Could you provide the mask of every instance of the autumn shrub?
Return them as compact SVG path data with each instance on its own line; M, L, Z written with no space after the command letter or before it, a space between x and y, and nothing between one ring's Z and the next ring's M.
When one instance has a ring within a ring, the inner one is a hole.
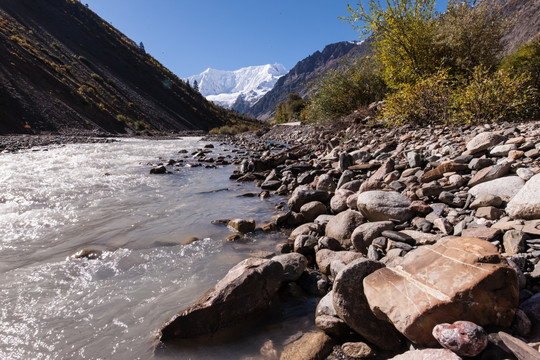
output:
M339 68L331 70L326 73L312 84L312 93L310 97L310 102L306 111L308 118L313 121L322 121L346 115L359 108L364 107L375 101L381 100L384 96L387 89L385 83L376 69L376 64L368 58L364 58L358 60L352 64L343 64Z
M255 125L247 124L229 124L231 125L227 125L211 129L209 132L210 134L219 135L234 135L250 131L253 131L259 129L259 127Z
M302 120L302 112L307 105L309 101L304 100L301 96L295 93L296 94L290 94L287 96L287 100L280 102L276 105L276 113L275 117L276 123L284 123L290 121L298 121Z
M454 93L452 97L452 103L454 110L453 121L457 123L479 123L499 121L513 121L526 119L534 114L536 97L534 90L530 85L530 74L526 73L516 74L510 74L507 70L501 69L491 74L484 67L476 67L470 81Z
M447 71L443 70L412 85L404 85L401 90L389 95L385 100L385 104L382 112L381 117L385 122L396 125L407 123L426 124L438 122L449 122L451 118L451 94L453 90L453 82Z
M518 74L527 73L530 75L530 79L529 83L536 93L537 107L540 106L538 103L540 90L540 35L537 35L533 40L528 43L523 45L516 51L503 59L501 67L513 74Z

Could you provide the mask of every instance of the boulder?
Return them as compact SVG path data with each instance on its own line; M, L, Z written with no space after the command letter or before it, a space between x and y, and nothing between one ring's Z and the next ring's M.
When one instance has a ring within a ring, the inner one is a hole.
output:
M254 220L235 219L228 221L228 226L237 231L243 234L250 233L248 232L252 232L255 230L256 224Z
M350 251L334 251L326 249L320 249L316 254L316 262L319 269L323 274L328 275L330 274L330 268L333 261L338 260L348 264L355 260L364 257L361 253Z
M316 223L308 223L301 225L293 230L288 238L292 239L296 239L299 235L308 235L312 233L316 233L318 234L321 230L321 225L320 225Z
M328 192L332 192L336 190L336 185L335 180L331 176L327 174L322 174L319 178L317 182L316 189Z
M372 357L376 355L374 350L367 344L362 342L347 342L342 345L341 348L344 354L349 357L355 359L364 359Z
M409 208L411 202L407 197L399 193L390 191L369 191L358 194L357 206L358 210L370 221L381 221L396 220L403 222L408 221L413 216L413 212Z
M286 346L280 357L280 360L323 360L330 354L335 343L330 337L323 332L310 332L305 334L299 339L292 343Z
M503 177L508 174L511 168L511 162L504 162L480 170L472 177L468 184L469 188L482 183Z
M519 191L508 204L506 208L506 211L509 216L515 219L519 218L528 219L540 219L540 190L540 173L532 177Z
M333 299L334 307L339 317L352 329L361 335L375 345L383 349L388 350L399 348L402 343L401 335L396 330L393 325L383 320L378 319L371 311L364 293L364 286L362 280L367 276L373 272L385 266L379 262L363 258L354 261L348 265L339 273L334 282L333 289Z
M362 224L356 228L353 232L351 236L351 241L355 249L361 253L366 254L369 247L374 239L380 236L383 231L388 230L393 230L394 226L394 223L390 221L380 221L378 222L370 222Z
M343 189L339 189L331 199L330 202L330 206L333 212L335 213L339 213L343 211L347 210L348 206L347 205L347 198L352 195L354 195L354 192L349 190Z
M526 238L527 240L528 236L521 231L517 230L510 230L505 232L503 236L503 244L505 252L508 256L512 256L521 252L525 251Z
M248 258L232 268L223 279L218 282L215 286L203 295L192 305L177 314L160 329L160 340L165 342L181 338L192 338L213 333L224 328L235 325L267 308L283 281L283 267L279 262L271 260L258 258Z
M342 245L346 246L350 245L350 238L355 228L359 226L364 220L363 216L359 212L352 210L347 210L338 214L330 220L326 226L326 231L325 235L331 237L340 241Z
M470 154L475 154L482 151L486 150L506 140L506 137L495 133L489 132L485 132L477 135L469 141L466 145L467 152Z
M540 353L535 349L530 346L526 343L521 340L510 335L504 332L499 332L498 334L500 338L506 347L515 355L518 360L540 360Z
M303 255L299 253L290 253L274 256L271 260L278 262L282 265L284 273L283 276L283 281L295 281L299 279L303 272L307 267L308 263L308 259Z
M488 336L482 327L468 321L457 321L452 324L445 323L436 325L433 330L433 335L435 338L443 347L448 349L461 356L472 357L478 355L485 349L488 344Z
M321 330L332 337L338 339L345 338L351 331L350 329L344 321L337 317L328 315L320 315L315 318L315 325Z
M300 208L305 204L312 201L319 201L325 203L329 198L329 192L322 190L313 190L307 189L303 187L297 187L294 191L291 197L288 202L288 206L290 210L296 212L300 211Z
M305 204L300 208L300 212L303 216L305 220L309 222L313 222L316 217L322 214L326 214L327 210L325 205L322 203L318 201L314 201Z
M447 349L424 349L420 350L411 350L404 353L396 356L389 360L459 360L463 359L453 352Z
M473 195L476 196L483 193L490 194L502 198L506 198L510 199L514 197L520 190L525 184L525 181L517 176L509 176L485 182L472 187L468 192Z
M434 245L421 247L409 253L400 266L383 268L364 278L364 292L371 308L377 317L391 321L395 327L414 343L424 346L432 346L438 344L431 333L435 325L442 323L451 323L458 320L467 320L483 326L490 325L510 327L518 302L518 281L516 273L501 256L495 246L486 241L474 238L446 237Z

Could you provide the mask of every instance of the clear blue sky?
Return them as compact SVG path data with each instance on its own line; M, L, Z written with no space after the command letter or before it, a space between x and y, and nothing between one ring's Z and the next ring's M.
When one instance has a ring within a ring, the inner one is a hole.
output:
M209 67L222 70L234 70L246 66L279 63L290 69L300 60L334 42L357 39L358 34L351 28L350 24L339 21L338 17L347 15L347 4L356 5L358 1L336 0L276 0L272 1L248 0L80 0L100 16L137 43L143 42L146 51L179 76L183 78L200 73ZM445 6L446 0L438 0L439 7Z

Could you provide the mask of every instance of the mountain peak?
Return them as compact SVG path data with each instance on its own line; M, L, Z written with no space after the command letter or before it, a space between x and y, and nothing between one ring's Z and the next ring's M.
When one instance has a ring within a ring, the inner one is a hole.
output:
M201 94L211 101L226 108L233 108L240 111L254 104L274 86L278 79L287 73L286 68L280 63L244 67L233 71L219 70L210 68L197 75L190 76L187 80L191 83L197 81ZM242 109L233 107L240 97L242 101Z

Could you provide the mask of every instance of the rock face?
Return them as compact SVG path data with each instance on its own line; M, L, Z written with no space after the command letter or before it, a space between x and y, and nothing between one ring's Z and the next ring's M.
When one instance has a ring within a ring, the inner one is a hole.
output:
M484 350L488 343L488 337L483 328L471 322L465 321L457 321L452 324L440 324L434 327L433 331L433 335L442 346L452 351L461 356L465 356L472 357L477 355Z
M187 309L182 310L165 325L161 329L160 340L165 342L178 338L191 338L206 334L211 334L223 328L236 324L258 311L266 309L269 305L273 296L279 288L283 279L283 267L279 262L260 258L250 258L241 262L231 269L225 277Z
M409 199L400 193L388 191L379 191L369 191L359 194L357 202L357 209L370 221L386 221L395 219L403 222L409 220L413 215L409 209L410 203Z
M516 273L499 254L496 248L488 242L475 238L448 237L431 246L425 246L409 253L405 258L401 266L379 269L364 279L364 292L371 308L378 318L390 320L399 331L416 344L430 346L438 344L431 333L436 324L461 320L468 320L483 326L488 325L510 326L518 303L518 281Z
M540 192L537 190L540 189L540 174L537 174L530 179L525 185L512 199L508 204L506 210L509 216L514 218L535 219L540 219Z
M349 327L364 337L372 343L383 349L389 350L398 348L401 344L401 337L392 324L379 319L371 312L370 307L364 294L364 286L362 281L366 276L375 271L385 266L381 263L366 259L358 259L346 266L339 274L335 280L333 288L333 299L334 307L339 317L344 320Z

